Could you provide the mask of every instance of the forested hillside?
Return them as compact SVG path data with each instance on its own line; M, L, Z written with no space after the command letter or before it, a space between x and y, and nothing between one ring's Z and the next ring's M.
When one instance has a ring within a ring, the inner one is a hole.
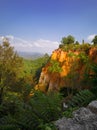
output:
M72 112L80 107L85 106L91 101L97 99L97 36L92 40L93 44L85 43L84 41L80 44L73 36L69 35L68 37L63 37L60 44L58 49L54 50L51 56L47 54L39 58L35 59L25 59L19 56L17 52L15 52L13 47L11 47L9 41L5 40L0 46L0 130L57 130L53 122L60 118L64 116L68 118L68 117L72 117ZM63 104L65 103L67 107L64 110Z

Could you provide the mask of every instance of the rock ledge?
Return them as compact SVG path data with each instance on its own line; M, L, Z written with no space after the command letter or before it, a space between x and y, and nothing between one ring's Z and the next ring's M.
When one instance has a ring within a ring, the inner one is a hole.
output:
M86 107L88 108L83 107L79 109L74 112L73 113L73 118L68 118L68 119L65 117L63 117L63 118L56 121L55 124L57 126L58 130L97 130L97 101L93 101Z

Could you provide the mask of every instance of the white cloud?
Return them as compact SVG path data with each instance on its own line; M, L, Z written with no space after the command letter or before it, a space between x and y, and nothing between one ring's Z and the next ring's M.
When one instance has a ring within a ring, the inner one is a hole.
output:
M91 36L90 34L87 38L87 39L90 43L94 38L96 34L92 34Z
M14 36L10 35L5 36L10 40L13 40L14 38Z
M32 52L47 53L51 54L53 50L57 49L59 45L60 44L56 41L53 41L41 39L34 41L29 41L16 37L15 37L11 35L7 35L7 36L4 37L6 37L8 38L11 45L14 46L15 50L19 51ZM4 36L2 36L0 38L1 42L3 40Z
M4 36L0 36L0 43L4 38Z

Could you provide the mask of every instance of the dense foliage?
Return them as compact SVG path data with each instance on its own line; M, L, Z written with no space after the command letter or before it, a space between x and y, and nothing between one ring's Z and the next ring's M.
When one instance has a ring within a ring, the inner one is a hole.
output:
M60 66L60 63L59 62L55 60L51 60L50 63L51 64L49 68L49 71L53 73L61 72L62 70Z
M67 44L71 44L74 43L75 39L73 36L69 35L70 36L64 37L62 38L61 43L65 45Z
M33 97L30 99L28 103L25 103L17 98L15 99L17 100L12 99L11 102L9 99L8 101L3 103L0 107L0 130L8 130L8 129L12 130L16 129L17 130L34 130L32 129L39 130L46 130L48 128L53 127L51 128L55 129L53 123L52 125L52 121L56 120L60 117L62 116L61 107L61 96L57 93L48 93L46 96L44 93L40 92L35 92Z
M6 93L6 91L10 90L8 91L15 89L13 88L15 83L16 83L19 73L20 75L22 64L22 60L18 55L15 51L14 53L13 47L10 47L10 45L6 39L5 40L1 46L0 44L0 104L2 103L3 97Z

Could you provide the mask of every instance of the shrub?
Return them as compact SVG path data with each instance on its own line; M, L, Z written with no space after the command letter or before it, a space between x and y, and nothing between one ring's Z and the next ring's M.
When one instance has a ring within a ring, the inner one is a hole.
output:
M8 108L10 109L7 109L7 113L1 117L0 118L0 130L53 130L51 129L55 130L54 126L52 122L52 121L56 120L60 117L62 116L61 103L61 97L59 93L48 93L47 95L39 91L35 92L33 97L30 99L28 103L22 103L21 101L21 104L16 103L15 106L17 109L18 110L13 112L15 113L11 113L10 111L13 107L13 105L11 106L8 102ZM0 111L5 107L0 107ZM20 106L22 107L19 107Z
M80 91L74 95L72 99L68 102L68 105L71 107L77 107L78 106L79 107L89 105L87 104L93 100L95 100L95 95L89 90L82 90Z

